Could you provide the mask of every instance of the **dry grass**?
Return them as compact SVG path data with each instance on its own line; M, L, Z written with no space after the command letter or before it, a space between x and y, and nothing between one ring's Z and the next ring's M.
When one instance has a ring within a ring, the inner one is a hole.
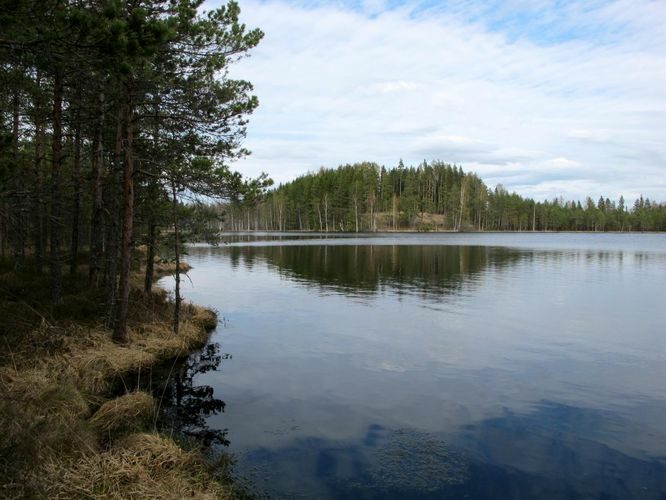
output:
M176 270L176 266L175 262L165 262L159 261L154 263L153 267L155 275L163 275L174 274ZM191 270L191 266L185 261L181 261L179 267L181 273L185 273Z
M154 434L132 434L121 440L106 452L84 455L75 464L50 463L47 469L50 485L47 491L48 497L56 499L87 498L130 499L178 499L187 498L210 499L222 499L232 497L232 490L211 479L210 473L198 454L185 451L170 439Z
M215 313L193 305L183 304L178 336L174 334L170 320L174 308L161 290L148 298L135 289L131 295L130 326L130 344L124 347L113 343L110 331L98 323L43 318L27 333L12 337L5 347L0 370L0 498L44 497L63 498L227 498L230 491L212 478L196 453L182 451L173 441L152 434L135 434L152 428L156 403L148 393L134 392L107 401L110 391L126 378L163 361L184 356L205 344L210 330L217 324Z
M40 465L57 456L76 457L83 450L93 451L97 449L97 437L85 418L91 413L85 396L73 385L55 381L45 371L37 369L19 371L4 366L0 371L0 468L2 479L0 483L0 498L24 498L38 495L44 480Z
M130 344L126 346L117 345L112 341L110 332L92 332L88 338L89 345L82 349L75 348L70 352L50 359L50 370L57 372L68 372L82 389L92 393L102 393L117 385L125 376L153 366L163 361L185 356L206 342L207 333L202 326L198 326L191 318L186 318L180 325L179 335L175 335L171 325L165 321L136 325L130 329Z
M93 428L111 438L123 434L147 430L151 427L155 414L155 404L152 396L146 392L136 391L121 396L106 402L96 411L89 421Z
M209 332L217 326L217 316L213 311L191 304L183 303L181 310L181 319L178 335L174 334L171 321L172 307L161 290L141 303L142 294L133 294L133 306L129 346L118 345L112 341L111 331L99 325L91 328L71 323L65 327L55 327L44 324L34 330L12 346L12 352L8 357L10 364L18 369L40 370L52 379L66 382L89 394L97 395L102 394L121 383L125 377L164 361L185 356L206 344Z
M196 325L202 328L207 332L209 332L216 328L218 323L218 318L216 313L209 309L194 305L188 305L191 321Z

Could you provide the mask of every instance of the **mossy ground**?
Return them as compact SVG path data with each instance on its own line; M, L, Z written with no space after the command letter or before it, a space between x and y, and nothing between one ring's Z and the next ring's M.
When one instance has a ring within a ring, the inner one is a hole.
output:
M163 361L184 356L205 344L209 331L217 325L215 313L191 304L183 304L179 335L173 333L171 322L173 305L162 290L147 296L137 289L132 291L130 307L130 343L126 347L113 343L110 332L103 324L103 292L88 286L85 274L66 277L63 304L48 306L48 280L41 273L15 272L5 263L0 265L0 497L97 498L228 498L234 496L233 487L216 480L213 472L197 452L183 450L171 439L155 432L155 401L146 392L130 392L111 399L112 387L131 387L131 377Z

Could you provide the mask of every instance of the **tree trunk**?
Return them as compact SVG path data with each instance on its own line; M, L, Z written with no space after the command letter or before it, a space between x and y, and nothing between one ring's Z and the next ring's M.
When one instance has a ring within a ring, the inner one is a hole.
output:
M284 230L283 223L283 206L281 202L282 201L278 201L278 225L279 231L283 231Z
M81 136L80 111L77 111L76 126L74 144L73 173L72 171L74 196L73 205L71 243L71 251L70 274L73 275L76 273L78 263L79 243L79 226L80 216L81 194L81 175L80 171L81 153Z
M130 103L125 103L124 108L125 134L125 158L123 176L123 219L121 233L121 251L120 270L118 290L118 312L112 340L119 343L125 344L129 342L127 327L128 306L130 289L129 282L131 259L134 207L134 170L133 147L132 107Z
M116 319L117 293L117 268L119 257L119 224L120 212L119 199L122 195L120 185L121 160L124 106L120 106L117 117L113 161L112 166L111 181L107 191L108 221L105 227L105 257L104 281L107 291L107 312L106 319L107 327L113 327Z
M373 194L369 201L370 207L370 228L372 232L376 232L376 224L374 208L375 199L374 198L374 194Z
M96 138L93 145L92 158L93 200L93 208L91 222L91 230L89 273L90 282L97 285L99 273L103 256L103 219L104 215L103 208L103 179L104 173L103 162L104 136L103 132L105 119L104 118L104 94L100 92L99 99L100 115Z
M463 219L464 205L464 195L465 193L464 188L465 188L464 184L465 182L464 177L461 181L460 207L459 217L458 219L457 230L460 231L461 229Z
M0 218L0 260L4 262L5 256L5 245L4 226L3 221L4 223L4 219L1 215ZM1 209L4 213L4 204L0 202L0 211Z
M15 91L13 95L12 144L12 151L14 164L17 169L17 175L15 175L15 187L18 197L15 204L16 214L16 226L14 248L14 254L15 258L14 267L15 271L21 270L25 259L25 247L27 231L27 222L25 214L26 210L25 203L23 176L18 173L18 167L20 163L19 143L20 125L20 97L18 91Z
M34 222L33 234L35 251L35 262L37 269L41 272L43 263L44 251L44 232L43 228L44 224L43 213L42 190L43 185L42 168L42 137L43 133L40 113L40 109L36 109L34 118L35 132L35 149L34 166L35 190L33 198ZM39 85L39 78L36 83Z
M324 197L324 216L325 222L326 232L329 232L328 217L328 197L326 194Z
M172 206L174 229L174 243L175 265L175 294L174 317L173 329L175 334L179 334L180 308L181 303L180 288L180 267L179 236L179 232L177 208L177 191L175 182L172 182Z
M148 226L149 232L148 230L147 253L144 283L144 293L149 295L152 291L154 268L155 251L156 233L156 225L151 216Z
M144 294L149 295L152 291L155 253L156 235L156 224L154 212L154 208L149 201L148 235L146 263L144 281ZM160 110L159 105L159 95L153 105L153 109L155 116L155 120L153 130L153 143L154 159L159 158L159 143L160 123L159 114ZM157 192L160 188L156 186L156 181L150 180L149 192L153 196L157 197Z
M60 72L56 71L54 79L53 100L53 109L52 160L51 193L50 236L50 258L51 296L53 304L60 304L62 300L62 273L60 257L60 245L62 224L61 215L61 183L60 179L62 163L62 114L63 84Z
M358 233L359 231L359 225L358 206L358 200L356 196L354 196L354 200L355 220L355 232Z

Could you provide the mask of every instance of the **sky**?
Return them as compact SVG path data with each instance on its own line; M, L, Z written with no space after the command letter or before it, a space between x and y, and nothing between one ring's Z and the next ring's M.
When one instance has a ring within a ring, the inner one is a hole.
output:
M230 77L252 81L261 105L250 118L245 145L253 154L235 164L235 168L249 177L266 171L278 184L319 168L370 160L392 168L402 159L407 166L438 159L477 173L492 189L499 183L511 191L541 200L559 197L582 200L587 196L633 199L640 195L666 202L666 0L453 0L449 1L355 0L326 1L270 0L239 0L242 21L250 28L259 27L266 35L250 56L232 65ZM207 0L207 9L221 4L220 0Z

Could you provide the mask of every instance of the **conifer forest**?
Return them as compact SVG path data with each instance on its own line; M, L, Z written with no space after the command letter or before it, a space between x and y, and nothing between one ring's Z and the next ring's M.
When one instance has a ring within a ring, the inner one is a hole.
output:
M235 199L262 188L267 179L244 180L228 163L249 153L241 145L249 116L259 103L249 82L227 77L228 66L258 44L264 34L259 29L249 29L239 21L239 4L232 2L203 14L201 0L110 1L3 0L0 10L0 246L1 258L11 258L16 272L29 268L49 274L51 301L58 305L63 296L63 275L76 273L78 265L87 265L90 283L106 290L106 320L118 342L127 342L127 307L133 248L143 245L147 249L145 289L152 288L153 260L160 228L168 227L171 251L179 259L179 212L191 210L197 197Z
M435 231L442 230L485 231L666 231L666 204L641 197L633 201L603 197L594 200L588 196L584 201L559 199L536 201L508 191L502 185L489 188L477 174L463 171L462 167L438 161L423 161L420 165L406 167L401 160L396 167L390 168L367 162L341 166L336 169L321 169L280 186L262 199L249 197L240 202L225 205L225 228L230 229L345 231L349 232L399 230Z

